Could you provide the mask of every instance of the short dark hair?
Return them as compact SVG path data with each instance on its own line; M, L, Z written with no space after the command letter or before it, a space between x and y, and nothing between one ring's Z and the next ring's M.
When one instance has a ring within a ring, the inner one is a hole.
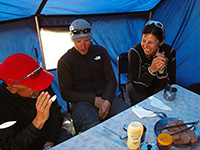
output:
M142 33L143 34L150 34L151 33L156 36L156 37L161 43L164 39L164 30L163 30L155 25L153 24L149 24L151 25L146 25L143 30Z

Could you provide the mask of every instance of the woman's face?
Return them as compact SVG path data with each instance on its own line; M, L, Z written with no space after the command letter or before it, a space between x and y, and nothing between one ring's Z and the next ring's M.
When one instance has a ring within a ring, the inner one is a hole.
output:
M156 37L156 36L150 33L151 34L143 34L142 38L141 45L145 54L148 55L154 56L153 55L157 52L159 45L160 47L163 43L164 42L159 42L159 41Z

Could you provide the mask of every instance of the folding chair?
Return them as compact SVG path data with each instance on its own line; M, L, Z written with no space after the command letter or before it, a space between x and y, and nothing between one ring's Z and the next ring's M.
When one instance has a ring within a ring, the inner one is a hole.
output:
M128 52L123 52L125 53L122 53L118 56L117 61L118 77L118 86L120 93L121 91L120 95L122 95L122 99L125 101L124 95L123 91L124 92L125 87L126 83L121 83L121 78L122 74L128 73Z
M67 112L70 113L71 113L71 106L70 108L71 104L71 103L67 101Z

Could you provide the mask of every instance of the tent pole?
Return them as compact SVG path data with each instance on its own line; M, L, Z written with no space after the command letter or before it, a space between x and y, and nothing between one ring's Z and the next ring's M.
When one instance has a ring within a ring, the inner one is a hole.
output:
M48 0L43 0L38 9L35 15L39 15L43 9L47 1Z
M43 64L44 69L46 70L46 63L45 62L43 49L42 44L40 30L39 25L38 18L39 17L35 16L35 20L37 33L39 41L40 48L42 56Z
M150 11L149 14L149 20L151 20L152 15L152 11Z

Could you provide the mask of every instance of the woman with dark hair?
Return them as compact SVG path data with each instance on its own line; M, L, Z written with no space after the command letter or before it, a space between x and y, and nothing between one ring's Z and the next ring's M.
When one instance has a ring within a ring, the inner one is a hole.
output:
M146 24L143 30L141 43L136 45L132 48L130 50L128 54L129 67L129 71L127 77L128 78L126 86L126 91L131 100L131 105L135 105L142 100L156 93L161 90L167 85L172 84L176 82L176 53L174 49L170 46L164 43L164 28L162 24L158 21L154 21L150 20Z

